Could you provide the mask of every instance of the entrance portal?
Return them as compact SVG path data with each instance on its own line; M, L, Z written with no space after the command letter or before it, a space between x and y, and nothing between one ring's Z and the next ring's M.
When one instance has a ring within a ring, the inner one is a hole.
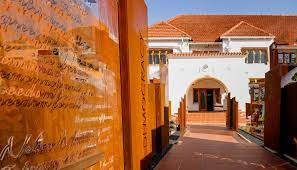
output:
M205 112L222 111L226 110L226 103L224 103L225 95L226 97L227 92L226 88L224 84L218 80L211 78L204 78L196 81L189 87L187 94L187 108L188 112Z

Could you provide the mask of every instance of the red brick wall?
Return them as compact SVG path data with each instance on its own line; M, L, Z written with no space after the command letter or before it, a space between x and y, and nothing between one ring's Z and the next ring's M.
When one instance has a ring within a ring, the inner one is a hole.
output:
M217 124L217 123L221 124L225 124L226 122L226 113L224 112L199 112L195 113L188 113L187 116L187 123L212 123Z

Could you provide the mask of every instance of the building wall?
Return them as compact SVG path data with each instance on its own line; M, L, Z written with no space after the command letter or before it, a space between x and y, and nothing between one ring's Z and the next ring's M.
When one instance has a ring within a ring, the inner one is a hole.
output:
M245 64L245 58L239 56L237 57L224 57L226 58L219 57L215 58L213 57L195 58L191 57L169 58L168 70L169 78L169 100L172 101L172 113L177 113L178 105L181 98L187 93L187 89L197 80L203 78L208 78L206 77L214 78L222 82L226 86L232 97L236 97L239 104L239 109L245 111L245 103L250 102L249 88L248 84L249 82L249 78L264 78L266 73L269 69L268 65L258 63L256 64ZM206 65L208 69L203 69Z
M190 52L189 45L189 40L185 39L178 39L174 40L164 39L149 39L149 48L153 49L156 48L169 48L173 49L173 52L176 53L186 53Z
M221 43L217 44L213 44L197 43L190 43L189 46L190 52L197 51L216 51L220 52L224 51L222 49L222 45Z
M155 79L153 78L160 79L160 73L161 75L160 71L160 67L159 64L153 64L149 65L149 79Z
M181 97L185 95L189 86L197 79L207 77L213 77L223 82L227 86L233 97L236 97L239 102L239 109L245 111L245 103L250 102L249 87L248 88L249 78L264 78L266 73L269 69L270 58L269 47L273 42L273 38L246 39L231 38L227 39L222 39L222 47L221 51L226 52L241 52L241 48L266 48L267 50L268 58L267 65L262 63L246 64L244 57L231 57L219 56L216 58L205 56L202 58L185 57L179 58L169 58L168 69L169 83L169 100L171 100L173 109L171 113L176 113L178 106ZM149 39L149 48L172 48L174 53L188 53L198 49L199 45L194 45L187 40L180 40ZM158 68L154 66L150 66L150 74L154 73L153 77L156 77L156 75ZM208 69L202 70L204 65L208 65Z
M268 60L267 62L269 65L270 61L270 55L269 48L274 41L272 38L268 38L264 39L265 38L261 39L224 39L222 40L223 44L223 52L241 52L241 49L244 48L266 48L267 50Z

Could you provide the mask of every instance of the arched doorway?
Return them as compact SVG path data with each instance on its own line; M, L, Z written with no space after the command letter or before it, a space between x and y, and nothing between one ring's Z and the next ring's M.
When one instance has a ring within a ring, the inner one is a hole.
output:
M208 77L204 77L206 78L201 78L197 80L196 80L191 84L190 85L187 90L187 108L188 112L212 112L225 111L227 107L226 106L226 102L224 102L226 96L228 92L228 90L226 86L219 80L214 78Z

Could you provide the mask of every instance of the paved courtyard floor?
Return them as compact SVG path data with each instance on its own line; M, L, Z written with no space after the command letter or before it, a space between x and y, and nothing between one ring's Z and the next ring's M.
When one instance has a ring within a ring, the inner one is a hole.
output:
M241 138L233 131L229 130L222 126L216 125L198 125L190 124L184 136L180 138L179 142L169 151L157 166L155 170L226 170L240 170L245 169L249 170L258 169L289 169L296 170L297 168L261 147L253 143L249 143Z

